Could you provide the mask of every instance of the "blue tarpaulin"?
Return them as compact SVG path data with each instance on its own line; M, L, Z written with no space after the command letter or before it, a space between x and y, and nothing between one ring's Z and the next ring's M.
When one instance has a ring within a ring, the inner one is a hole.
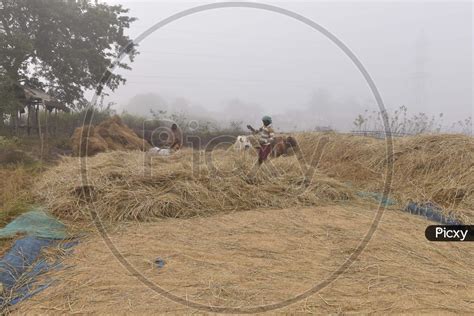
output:
M460 221L456 219L443 214L442 210L435 206L430 203L423 204L411 202L407 206L404 210L412 214L426 217L429 220L437 222L446 225L463 225Z
M51 239L42 239L35 237L28 236L15 241L13 247L0 260L0 281L3 285L4 289L4 293L8 296L9 304L14 304L29 296L31 286L35 278L50 269L50 265L43 260L38 260L41 251L44 247L48 247L58 241ZM6 300L0 296L0 302L3 306Z
M19 216L0 231L0 238L13 237L19 234L25 234L26 236L20 239L16 240L11 248L0 260L0 282L3 286L4 296L0 296L0 306L13 305L31 296L47 287L52 283L49 279L41 284L34 284L40 275L46 272L61 266L59 262L49 262L40 256L43 248L48 247L59 247L62 249L68 249L75 245L77 241L63 242L67 235L65 225L41 209L36 209Z
M445 215L443 210L431 203L419 203L411 202L402 210L414 215L423 216L429 220L437 222L442 224L449 225L462 225L462 222L452 217ZM382 203L382 205L387 206L395 205L396 201L392 199L388 198L384 198L381 193L371 192L365 192L361 191L356 193L362 197L369 197L374 199Z

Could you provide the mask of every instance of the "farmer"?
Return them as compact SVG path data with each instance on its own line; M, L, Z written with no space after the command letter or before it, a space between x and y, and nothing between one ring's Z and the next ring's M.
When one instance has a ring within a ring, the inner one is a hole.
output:
M173 123L171 127L171 140L169 141L170 145L170 149L175 151L179 150L182 146L182 136L181 132L176 124Z
M259 144L258 151L258 161L259 165L263 163L267 158L271 152L274 142L274 131L272 127L272 120L270 116L265 116L262 118L263 126L258 129L259 130L254 129L251 125L247 125L247 128L253 132L254 134L258 134L258 140Z

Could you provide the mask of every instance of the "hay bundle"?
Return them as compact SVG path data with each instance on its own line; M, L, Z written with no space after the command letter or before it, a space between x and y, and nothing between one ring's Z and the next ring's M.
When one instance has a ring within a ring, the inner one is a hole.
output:
M187 217L210 214L221 211L247 210L257 208L283 208L301 205L319 205L326 202L351 199L353 195L352 190L335 180L318 173L313 174L312 179L305 181L294 156L274 160L274 169L261 168L254 175L251 171L255 163L254 157L248 157L224 151L217 150L211 153L200 153L200 160L193 165L193 157L198 153L190 151L181 151L174 157L154 157L150 162L142 152L117 152L102 153L87 159L87 167L88 183L85 189L80 176L80 166L77 159L66 158L58 165L46 173L36 189L37 194L57 216L71 218L81 218L93 204L100 217L111 220L148 220L159 217ZM210 157L205 155L214 155L213 165L204 163Z
M95 127L91 126L85 126L77 128L71 138L72 146L74 155L79 156L92 156L100 152L104 152L110 150L146 150L150 148L150 145L143 139L137 136L135 132L126 126L121 120L119 116L115 116L105 121L104 121Z

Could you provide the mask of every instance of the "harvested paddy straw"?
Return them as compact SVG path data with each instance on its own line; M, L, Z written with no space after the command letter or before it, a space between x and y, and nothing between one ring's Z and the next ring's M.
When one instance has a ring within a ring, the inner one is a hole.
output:
M281 302L306 291L338 269L353 252L369 228L376 208L331 205L319 207L283 209L252 210L242 213L217 214L208 218L168 219L151 223L119 223L111 227L109 236L126 260L150 281L182 299L209 306L251 308L259 305ZM376 234L349 270L323 290L303 300L267 314L299 315L304 314L405 314L472 315L474 304L472 297L474 290L472 266L473 255L469 243L434 243L427 241L423 233L427 223L423 218L400 212L386 212ZM74 249L74 254L65 258L64 265L70 268L52 272L49 276L56 281L52 286L18 306L14 313L21 314L131 314L144 315L159 314L182 315L206 313L172 301L154 292L136 279L136 275L125 271L123 266L105 246L102 237L92 234ZM156 264L157 256L166 262L162 268Z
M80 175L80 161L76 158L66 158L56 167L46 173L34 192L60 217L81 218L92 202L101 217L113 220L135 219L146 220L158 217L188 217L226 211L320 205L329 202L353 199L357 191L381 192L385 181L387 161L385 141L372 138L332 133L302 133L296 135L301 155L276 158L253 174L256 157L236 153L231 151L215 150L209 153L185 150L171 157L154 157L149 164L144 152L104 152L86 160L88 183L82 183ZM394 163L391 197L403 207L410 201L422 203L429 202L439 205L447 214L469 223L474 219L474 142L471 137L459 135L424 135L394 139L393 159ZM324 142L322 155L317 165L311 166L311 157ZM302 165L314 171L310 179L305 180ZM213 163L206 163L210 156Z
M88 183L82 183L80 172L80 161L76 158L64 158L60 164L47 172L35 190L46 206L58 216L75 219L83 217L92 205L101 218L114 221L123 220L148 220L159 217L188 217L211 214L221 211L248 210L258 208L283 208L297 206L319 205L325 202L353 199L353 191L343 184L320 173L315 172L310 180L306 181L295 157L286 157L273 160L273 170L268 165L254 173L255 157L218 150L208 153L184 150L171 157L154 157L150 160L144 153L136 151L130 152L117 151L99 154L86 160ZM211 158L214 163L204 163Z
M77 127L71 139L73 152L75 156L92 156L100 152L103 152L115 150L147 150L150 146L147 142L136 135L136 133L123 123L119 116L114 116L96 126L86 125L82 127Z
M421 135L394 139L393 158L394 163L391 196L404 205L409 201L434 203L466 222L472 222L474 215L474 139L468 136L460 135ZM321 141L326 143L318 168L324 173L341 181L348 182L358 189L375 192L382 190L386 172L387 154L385 141L368 137L357 136L332 133L303 133L296 136L304 156L309 161L307 149Z

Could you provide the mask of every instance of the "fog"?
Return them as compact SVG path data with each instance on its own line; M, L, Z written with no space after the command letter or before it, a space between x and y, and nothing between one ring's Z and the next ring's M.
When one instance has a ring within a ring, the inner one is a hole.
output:
M104 100L113 103L116 110L145 115L150 114L150 109L185 112L191 117L209 117L224 123L233 120L256 125L262 115L273 115L275 127L283 131L312 129L318 126L329 126L341 130L351 130L355 116L367 109L377 109L375 99L363 77L347 56L327 38L298 21L275 13L246 8L227 8L198 13L178 20L158 30L141 42L138 55L130 71L120 71L128 81ZM310 18L333 33L355 53L375 81L387 108L393 109L405 104L411 112L442 113L447 124L473 115L473 27L472 23L473 7L470 2L273 2L266 1ZM109 1L131 9L129 14L138 18L128 32L134 38L162 19L180 11L205 2L121 1Z

